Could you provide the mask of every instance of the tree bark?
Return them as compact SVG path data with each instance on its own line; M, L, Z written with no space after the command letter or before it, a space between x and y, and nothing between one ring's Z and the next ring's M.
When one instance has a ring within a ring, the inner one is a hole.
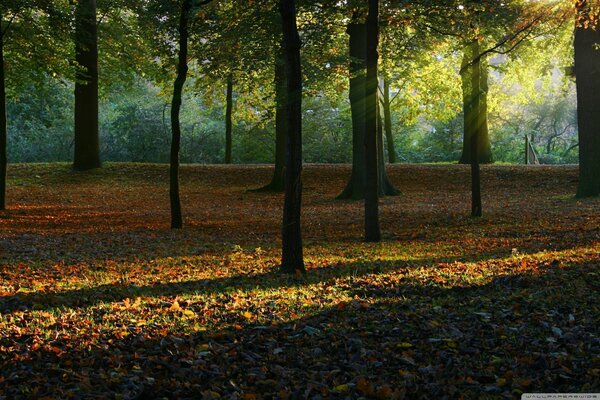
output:
M577 26L575 34L575 65L578 108L579 162L579 182L576 196L580 198L591 197L600 195L600 56L600 52L596 47L600 42L600 30L596 28ZM588 6L584 1L579 11L582 18L587 18Z
M366 64L367 68L366 83L365 144L366 185L365 190L365 241L370 242L381 242L381 234L379 224L379 202L378 179L377 142L378 84L377 71L378 66L379 14L379 0L368 0L369 8L366 27Z
M349 36L349 51L351 59L349 67L350 82L349 95L352 119L352 136L353 140L352 147L352 170L350 178L344 190L338 195L338 199L364 199L367 176L365 162L365 126L366 104L366 51L367 47L366 38L367 31L366 24L357 21L358 17L355 13L352 21L348 26L346 32ZM391 184L384 168L379 167L377 173L382 175L379 180L387 184L378 186L379 196L394 195L399 193Z
M480 76L481 72L481 62L477 61L471 65L471 100L469 113L470 117L469 124L469 128L471 132L470 143L470 152L469 156L471 168L472 209L471 214L472 217L482 217L481 187L479 155L481 133L483 130L479 116L481 113L480 109L483 105L482 81ZM479 52L479 46L476 47L477 55Z
M7 169L7 122L6 99L5 81L4 58L4 30L2 22L2 17L0 14L0 210L6 210L6 191Z
M78 0L75 12L75 45L77 69L75 87L74 132L74 158L73 169L78 170L87 170L101 167L100 155L98 121L98 61L96 7L96 0Z
M233 78L230 73L227 78L226 107L226 135L225 158L225 164L232 164L232 121L233 99Z
M285 163L286 147L286 85L285 66L285 61L282 53L280 51L275 58L275 75L274 79L276 107L275 114L275 159L274 172L270 183L256 190L258 191L283 192L284 188Z
M463 52L463 58L461 66L461 77L463 96L464 128L463 141L463 150L459 163L468 165L471 161L471 146L472 142L471 138L474 133L475 129L479 129L478 147L477 151L480 163L492 163L493 161L489 136L487 105L488 81L488 63L482 57L476 62L473 61L480 55L481 49L479 40L475 39L465 46ZM477 74L479 81L476 86L480 88L477 95L473 88L474 82L472 78L473 74ZM477 107L471 107L470 103L474 101L477 96L481 104ZM475 115L469 115L472 111Z
M384 150L384 143L383 138L384 132L384 127L381 110L381 103L377 87L377 99L376 103L377 123L377 152L378 160L377 158L378 174L378 190L379 196L392 195L397 195L401 193L393 186L386 173Z
M397 162L392 127L391 107L390 92L390 84L388 79L384 79L383 101L384 123L388 154L388 160L391 165Z
M356 22L356 14L351 22L348 26L346 32L349 36L349 54L351 58L349 66L349 97L351 109L352 129L352 171L348 184L338 197L340 199L345 199L350 198L355 200L364 199L364 189L366 180L365 157L365 102L366 46L366 24Z
M172 137L170 157L170 189L171 225L171 229L181 229L183 225L181 206L179 188L179 155L181 139L180 116L180 110L182 102L182 97L183 87L187 78L188 65L187 63L189 30L188 32L190 14L192 7L192 0L182 0L181 11L179 25L178 29L179 33L179 48L177 74L174 83L171 111L171 127Z
M282 22L284 55L287 87L286 99L287 141L285 184L285 195L282 234L282 256L281 271L285 273L300 274L305 273L301 232L302 165L302 78L300 52L301 44L296 22L296 11L295 0L279 0L279 5Z

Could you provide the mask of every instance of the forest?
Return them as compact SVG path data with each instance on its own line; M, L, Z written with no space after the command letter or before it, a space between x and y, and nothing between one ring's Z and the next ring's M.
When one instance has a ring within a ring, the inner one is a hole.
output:
M0 0L0 399L416 399L447 398L510 399L533 393L585 395L600 392L599 282L600 242L600 2L594 0Z

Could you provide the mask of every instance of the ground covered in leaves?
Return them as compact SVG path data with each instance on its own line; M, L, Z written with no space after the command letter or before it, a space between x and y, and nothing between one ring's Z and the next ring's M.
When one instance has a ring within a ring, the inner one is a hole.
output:
M349 175L349 166L306 166L303 226L308 273L305 279L278 275L282 195L248 191L269 181L270 167L185 166L182 171L182 197L186 228L181 231L169 230L167 167L161 165L109 164L98 172L74 173L64 164L11 166L9 172L9 210L0 214L0 399L106 399L185 398L196 399L290 399L515 398L523 392L600 392L600 199L574 200L578 171L573 167L483 166L484 218L469 218L469 167L455 165L390 167L390 177L403 195L382 199L381 217L384 240L382 244L362 244L362 202L334 200Z

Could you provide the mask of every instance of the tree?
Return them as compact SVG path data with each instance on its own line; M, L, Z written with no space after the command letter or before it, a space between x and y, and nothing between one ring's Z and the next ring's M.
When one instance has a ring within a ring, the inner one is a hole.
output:
M271 182L258 190L280 192L284 190L285 184L285 165L286 143L286 86L285 63L280 50L276 54L274 79L275 95L275 155L273 176Z
M226 135L225 160L224 160L226 164L232 164L232 122L233 100L233 77L230 73L227 78L226 100L225 131Z
M355 199L364 199L367 181L367 171L365 149L366 131L365 119L368 113L366 109L367 96L366 92L367 78L367 25L361 20L362 16L355 10L346 31L349 37L349 53L350 57L349 70L350 79L349 86L349 95L352 119L352 172L346 187L338 197L340 199L350 198ZM395 195L399 192L393 187L386 175L382 155L382 147L383 141L377 139L377 135L382 135L381 131L376 131L375 149L378 181L381 183L378 188L379 195ZM379 157L382 161L377 163ZM377 118L377 110L374 117ZM379 99L376 94L375 100Z
M3 15L0 13L0 210L6 210L6 190L7 168L7 122L6 97L4 63L4 37L8 28L5 28L3 22Z
M305 273L301 232L302 163L302 77L300 51L301 43L297 28L295 0L279 0L279 5L283 34L283 45L285 65L286 81L287 150L286 154L285 193L282 233L282 261L281 270L285 273Z
M482 89L482 85L487 89L487 72L483 73L486 75L485 82L483 82L482 75L481 61L473 58L474 62L470 69L470 89L469 91L470 97L465 107L465 132L469 132L470 137L464 139L470 142L468 149L469 153L469 160L471 167L471 186L472 198L471 217L482 217L482 211L481 188L480 167L480 142L484 141L484 133L487 133L487 117L482 118L483 113L481 109L486 106L484 98L486 89ZM473 45L473 54L479 54L479 44L476 40Z
M392 123L391 107L390 88L390 84L389 79L383 78L383 96L381 100L381 106L383 111L384 117L384 125L388 154L388 159L390 164L396 163L396 154L393 136Z
M594 24L597 20L599 11L593 9L587 0L579 0L577 4L578 18L575 34L575 66L578 109L579 139L579 182L576 197L591 197L600 195L600 55L598 47L600 43L600 30Z
M74 120L75 124L74 153L73 169L78 170L87 170L101 167L98 122L98 42L95 0L78 0L75 12L75 47L77 68L75 86L75 111Z
M481 43L479 38L475 38L464 46L463 55L463 59L460 71L463 93L464 135L462 154L459 163L466 164L472 163L471 157L476 153L478 158L477 163L491 163L493 160L491 149L491 144L489 135L487 98L489 89L488 82L488 63L485 57L481 57ZM473 151L471 147L473 143L477 143L478 148ZM476 135L480 137L472 139ZM480 81L475 81L476 77Z
M365 116L365 153L366 175L365 198L365 241L370 242L378 242L382 239L379 224L379 204L377 149L378 79L377 75L378 63L379 19L379 0L369 0L369 6L366 27L366 65L367 69L365 91L366 109Z
M170 187L171 225L171 229L179 229L183 227L179 187L179 155L181 139L180 115L183 87L187 78L188 66L188 46L190 13L192 9L192 0L182 0L181 7L179 25L178 29L179 37L179 44L177 73L173 88L173 92L171 108L171 128L172 136L170 158Z

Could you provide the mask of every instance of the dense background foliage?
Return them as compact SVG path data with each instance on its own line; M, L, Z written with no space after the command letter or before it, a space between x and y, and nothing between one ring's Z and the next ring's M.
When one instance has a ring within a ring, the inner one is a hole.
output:
M229 1L218 2L194 15L190 48L190 79L186 86L182 120L182 163L221 163L225 157L225 96L227 76L234 80L233 161L239 163L273 163L275 127L273 80L273 58L279 43L274 2L260 0L242 8ZM463 136L460 69L463 47L478 11L461 5L420 2L423 8L400 1L383 4L380 74L391 86L394 145L399 162L454 162L460 158ZM168 161L170 94L174 72L177 2L132 3L122 0L115 2L98 1L101 100L100 109L101 156L104 161L164 162ZM490 55L489 123L494 162L522 163L524 159L525 135L529 135L542 163L577 163L576 105L573 82L564 74L572 64L572 22L551 21L550 12L531 29L531 36L504 55ZM57 0L50 8L23 12L17 3L4 12L4 22L17 15L5 39L8 96L9 158L11 162L71 161L73 150L73 70L68 61L73 51L71 40L72 6ZM304 130L304 160L313 163L343 163L351 161L352 146L347 64L348 37L345 32L351 6L302 3L298 16L303 42L303 68L305 76ZM479 34L489 49L517 30L528 17L515 14L511 7L523 14L519 0L514 5L485 10L491 17L480 18Z

